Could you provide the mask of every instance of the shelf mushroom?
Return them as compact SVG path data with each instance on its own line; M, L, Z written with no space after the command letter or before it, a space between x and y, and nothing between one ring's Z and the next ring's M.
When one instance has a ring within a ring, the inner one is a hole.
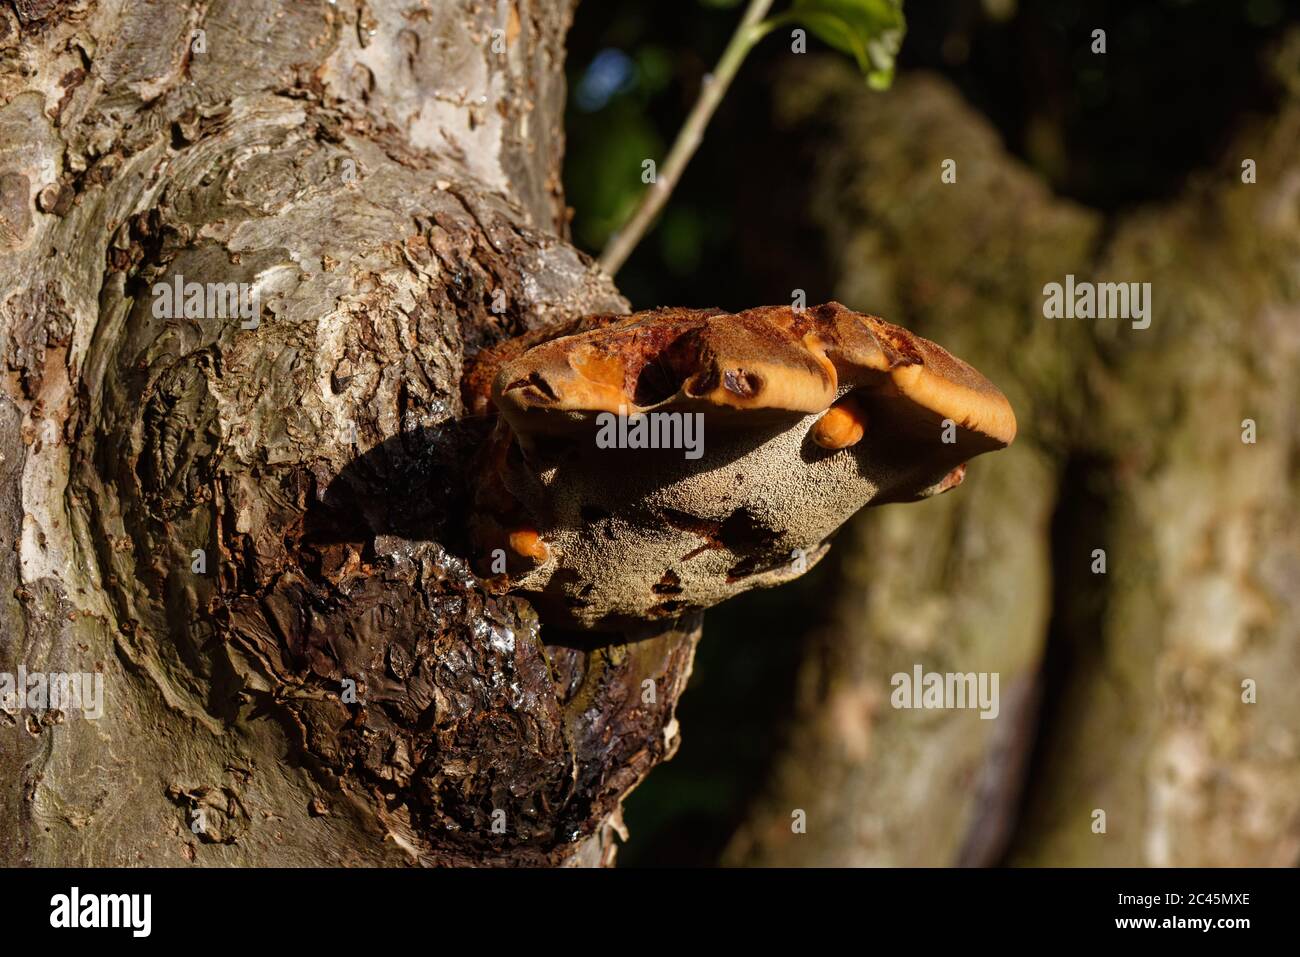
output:
M863 506L917 500L960 485L969 458L1007 446L1016 435L1015 415L1003 394L969 365L907 330L833 302L804 310L772 305L731 314L715 309L658 309L625 316L590 316L567 329L514 340L482 356L469 380L481 406L489 400L500 416L479 470L472 530L480 568L496 571L498 582L529 597L547 621L606 631L704 608L754 587L780 584L805 572L827 552L829 537Z

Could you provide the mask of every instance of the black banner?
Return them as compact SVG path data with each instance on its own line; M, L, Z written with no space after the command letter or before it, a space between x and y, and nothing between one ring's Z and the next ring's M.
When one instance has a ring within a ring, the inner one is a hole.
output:
M151 942L175 945L291 941L296 944L374 943L377 936L414 933L435 949L463 928L478 934L495 927L501 943L576 933L642 937L648 920L667 934L688 933L701 924L743 936L793 932L811 937L852 932L857 940L981 941L1125 939L1184 942L1194 935L1229 947L1261 931L1273 936L1293 927L1296 892L1300 887L1295 870L607 870L398 870L35 869L2 871L5 937L10 944L32 937L99 939L129 946Z

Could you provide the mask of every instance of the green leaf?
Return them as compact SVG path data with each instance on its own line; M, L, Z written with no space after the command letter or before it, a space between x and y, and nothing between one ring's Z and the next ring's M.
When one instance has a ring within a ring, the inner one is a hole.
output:
M853 56L870 86L875 89L886 89L893 80L895 60L906 30L901 0L794 0L792 7L782 19L788 19L801 24L829 46Z

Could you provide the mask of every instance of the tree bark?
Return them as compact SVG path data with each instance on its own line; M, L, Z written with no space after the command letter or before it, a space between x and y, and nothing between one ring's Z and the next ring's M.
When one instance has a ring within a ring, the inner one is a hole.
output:
M860 512L836 544L835 622L810 641L790 740L727 854L729 863L797 865L942 865L1012 862L1052 865L1293 865L1300 849L1300 704L1288 691L1300 669L1300 501L1297 497L1300 265L1296 195L1300 177L1300 104L1292 97L1270 121L1244 128L1220 165L1192 182L1179 202L1111 219L1060 198L1002 149L993 130L936 77L906 76L886 95L871 94L842 64L818 63L796 71L780 86L784 121L817 151L813 215L825 230L840 299L934 338L986 373L1012 399L1022 432L1011 450L975 462L960 490L920 505ZM999 672L1002 707L996 720L980 720L976 711L916 711L891 708L891 675L920 663L927 672ZM1152 283L1153 314L1148 330L1115 320L1049 320L1043 314L1043 287L1072 273L1082 280ZM1257 160L1259 183L1240 180L1244 158ZM1246 417L1259 423L1256 444L1241 441ZM807 833L791 830L794 809L807 812ZM956 183L940 179L945 159L956 159ZM1243 701L1244 679L1257 682L1257 704ZM1106 551L1106 574L1092 573L1097 548Z
M470 571L463 531L469 459L484 423L462 418L461 377L473 353L508 336L587 313L627 309L613 285L566 241L561 187L563 43L573 4L540 0L430 5L400 0L193 0L186 2L18 0L0 9L0 319L5 377L0 404L0 670L102 673L105 711L99 720L49 709L0 711L0 775L17 785L0 791L0 862L10 865L608 864L622 797L676 746L675 703L688 675L699 622L690 620L597 644L547 631L524 601L490 593ZM248 283L263 303L257 327L229 318L156 318L154 286L176 282Z

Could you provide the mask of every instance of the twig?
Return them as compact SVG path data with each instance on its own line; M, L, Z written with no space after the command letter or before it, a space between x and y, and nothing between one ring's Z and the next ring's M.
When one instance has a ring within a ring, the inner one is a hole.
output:
M666 160L626 224L611 236L600 258L600 265L609 276L615 275L636 246L666 202L690 159L700 144L709 121L750 49L766 34L773 24L762 22L774 0L751 0L739 26L729 42L712 74L706 77L697 100L679 133Z

